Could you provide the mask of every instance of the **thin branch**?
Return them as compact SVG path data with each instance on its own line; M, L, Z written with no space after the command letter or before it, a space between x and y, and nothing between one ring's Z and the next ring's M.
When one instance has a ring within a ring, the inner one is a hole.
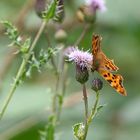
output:
M53 55L51 58L51 62L54 68L54 69L56 72L57 74L57 68ZM48 34L46 30L46 37L48 45L48 47L52 48L51 42Z
M86 24L83 31L82 32L80 36L75 43L74 46L78 46L83 39L85 35L90 27L90 24Z
M97 113L97 109L99 100L99 91L97 91L96 94L96 100L91 112L90 116L88 120L88 124L90 124L92 120L93 120Z

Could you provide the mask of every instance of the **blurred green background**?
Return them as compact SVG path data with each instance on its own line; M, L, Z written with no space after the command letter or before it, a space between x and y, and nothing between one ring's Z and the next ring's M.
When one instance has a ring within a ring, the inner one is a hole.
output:
M139 92L140 88L140 75L139 71L140 67L140 7L139 9L140 1L138 0L133 1L123 0L118 0L114 1L110 0L106 0L107 11L104 13L98 13L97 17L96 26L92 27L80 44L79 47L86 49L90 49L92 32L102 35L103 39L102 43L103 49L109 58L113 58L118 67L120 68L119 73L123 75L124 79L124 85L127 89L128 95L127 97L123 97L118 94L104 81L104 85L100 101L101 103L106 105L96 118L90 127L87 140L133 140L140 140L140 96ZM52 92L51 88L53 88L55 84L55 77L51 70L44 69L41 74L34 71L31 79L26 80L22 85L18 87L0 124L0 140L39 140L39 130L43 129L47 120L51 103ZM16 1L18 0L0 0L0 20L8 20L21 26L20 27L21 34L27 36L34 36L40 24L40 20L37 16L33 8L34 0ZM57 132L61 140L70 140L74 139L72 132L72 127L75 123L83 121L84 111L84 105L82 99L82 94L80 84L76 82L74 75L75 71L72 65L69 65L69 69L68 73L69 79L69 83L66 90L66 98L74 96L75 103L69 103L68 107L64 108L61 118L61 123L57 128ZM83 29L83 24L76 21L76 11L83 1L81 0L65 0L65 6L66 18L64 22L64 28L68 34L67 45L72 45L81 33ZM11 62L7 68L5 73L1 73L0 94L0 106L1 106L6 96L15 75L21 62L21 58L17 55L15 59ZM1 72L7 63L8 58L14 54L10 53L11 48L7 47L9 40L3 33L2 26L0 25L0 70ZM47 43L44 33L38 43L35 51L37 52L40 47L47 48ZM50 28L47 29L53 44L55 44L54 37L55 29L53 29L54 23L49 23ZM90 82L88 82L90 95L89 98L90 106L93 104L95 96L90 89ZM25 17L21 14L28 10ZM89 80L92 80L93 76L92 74ZM21 19L17 23L17 19ZM75 21L75 26L72 25Z

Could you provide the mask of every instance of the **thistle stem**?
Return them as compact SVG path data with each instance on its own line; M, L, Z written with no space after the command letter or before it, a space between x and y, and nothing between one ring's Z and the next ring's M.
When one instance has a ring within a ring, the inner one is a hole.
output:
M43 21L39 29L39 30L36 35L33 42L28 51L28 53L23 60L18 71L13 84L10 89L7 97L3 104L2 109L0 113L0 120L1 120L3 116L10 101L17 87L21 77L23 74L25 70L26 64L27 64L30 57L32 53L31 53L33 50L36 44L44 29L46 25L46 21Z
M83 140L86 140L86 138L88 130L88 99L87 95L86 86L87 85L83 84L83 97L85 108L85 132Z
M96 100L92 109L90 116L88 118L88 114L87 110L88 110L87 102L86 99L87 101L87 96L85 96L85 92L86 94L85 90L85 86L83 84L83 93L85 105L85 114L86 118L85 123L85 132L84 136L82 140L86 140L87 135L89 126L92 120L93 120L97 113L98 104L99 100L99 93L97 90L96 95Z

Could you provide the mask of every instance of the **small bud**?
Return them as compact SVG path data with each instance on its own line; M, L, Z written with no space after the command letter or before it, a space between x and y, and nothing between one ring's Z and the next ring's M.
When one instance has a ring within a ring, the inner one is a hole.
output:
M88 81L89 75L87 68L82 68L78 65L76 65L76 77L75 75L76 80L82 84L83 84Z
M96 18L96 11L93 10L91 6L84 6L83 10L85 17L85 21L90 23L94 23Z
M42 12L45 10L46 6L46 0L36 0L35 5L35 10L38 16L42 18Z
M86 21L86 22L90 23L94 23L96 18L96 10L92 10L94 9L89 5L85 5L81 6L77 12L77 17L80 22Z
M96 92L102 89L103 85L103 82L98 78L97 78L93 80L92 83L92 87L91 88Z
M65 42L67 38L67 34L63 29L60 29L55 33L55 37L56 41L61 42L59 43L64 42Z
M83 12L79 9L76 14L78 19L80 22L84 22L85 17Z

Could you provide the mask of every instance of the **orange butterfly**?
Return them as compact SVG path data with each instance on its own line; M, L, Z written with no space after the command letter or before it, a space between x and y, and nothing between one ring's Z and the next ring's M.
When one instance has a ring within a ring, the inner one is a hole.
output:
M119 68L114 64L113 60L111 60L105 55L101 49L101 48L100 44L102 39L101 36L97 35L93 35L92 42L92 46L93 62L93 70L95 70L100 73L101 76L107 81L108 81L111 86L119 93L124 96L128 96L127 95L126 91L123 85L123 77L121 75L117 74L113 74L112 72L117 71Z

